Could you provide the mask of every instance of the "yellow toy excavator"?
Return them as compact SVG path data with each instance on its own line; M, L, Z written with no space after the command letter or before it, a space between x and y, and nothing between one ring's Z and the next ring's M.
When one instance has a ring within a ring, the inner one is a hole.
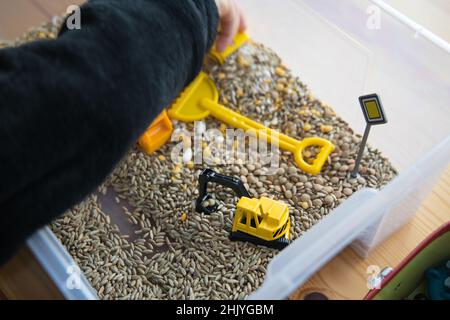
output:
M281 250L290 244L290 225L289 208L287 204L265 197L258 199L251 197L240 179L219 174L210 169L206 169L199 175L199 196L196 202L196 211L200 213L210 214L218 209L218 204L204 206L213 197L207 192L208 182L214 182L232 189L240 198L237 204L237 208L234 217L232 229L230 235L230 240L235 241L245 241Z

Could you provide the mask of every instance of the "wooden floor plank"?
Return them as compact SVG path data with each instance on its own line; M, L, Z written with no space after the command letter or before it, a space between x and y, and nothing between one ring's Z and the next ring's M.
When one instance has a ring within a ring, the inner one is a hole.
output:
M38 25L48 20L48 17L35 7L34 3L29 0L16 0L12 1L8 0L9 1L0 1L0 33L3 39L13 40L14 39L28 30L31 26Z
M361 258L350 248L346 249L328 263L314 276L308 280L290 299L302 299L311 292L318 292L324 294L330 299L362 299L369 290L366 284L368 276L367 267L373 264L382 268L388 266L395 267L424 239L442 225L450 220L450 167L448 167L431 193L419 209L412 221L398 231L380 246L366 259Z
M32 0L35 4L43 9L51 15L61 15L65 13L67 9L70 5L79 5L85 2L85 0Z
M9 299L14 300L18 299L22 300L43 299L63 299L62 295L42 268L28 248L24 247L14 258L5 265L0 268L0 290L3 296Z

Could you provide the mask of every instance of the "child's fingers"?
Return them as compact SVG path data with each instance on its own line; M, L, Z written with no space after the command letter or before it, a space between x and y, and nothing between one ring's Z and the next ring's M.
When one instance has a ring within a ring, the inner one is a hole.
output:
M243 32L246 31L247 27L247 23L246 18L243 12L244 11L240 11L240 19L239 28L239 32Z
M221 31L218 39L216 45L216 50L220 52L226 49L226 47L232 43L234 37L240 28L240 18L241 14L235 3L231 1L221 1L220 13L221 17Z

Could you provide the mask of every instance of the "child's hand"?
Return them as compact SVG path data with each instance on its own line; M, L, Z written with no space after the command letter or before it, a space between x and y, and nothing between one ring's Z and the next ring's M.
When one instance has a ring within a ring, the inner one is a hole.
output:
M216 50L220 52L226 49L228 45L232 44L234 36L239 32L245 31L246 27L246 21L245 17L241 8L235 0L215 0L219 11L220 19L220 24L221 30L216 43Z

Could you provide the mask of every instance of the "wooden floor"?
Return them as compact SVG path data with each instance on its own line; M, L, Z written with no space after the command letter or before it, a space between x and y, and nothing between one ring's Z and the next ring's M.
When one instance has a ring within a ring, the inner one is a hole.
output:
M11 40L24 33L29 28L40 24L51 19L54 15L64 13L69 5L82 3L85 0L0 0L0 39Z
M302 286L292 298L297 299L303 299L309 294L313 292L321 293L331 299L347 299L358 300L363 298L368 291L367 282L368 276L367 267L373 265L383 268L388 266L395 267L423 240L430 234L445 223L450 221L450 167L448 167L429 196L424 202L411 222L406 225L381 245L366 259L361 258L350 248L346 249L328 263L313 277Z
M389 266L395 266L422 240L430 233L445 222L450 221L450 167L445 172L429 197L424 203L413 220L390 239L383 244L367 259L360 258L350 249L345 250L326 265L295 294L292 298L303 299L308 294L314 292L322 293L331 299L361 299L368 290L366 286L367 276L366 269L368 265ZM28 250L24 249L11 263L0 269L0 298L56 298L60 297L46 275L41 271ZM63 13L69 4L78 4L85 1L81 0L0 0L0 39L13 39L23 33L30 27L49 20L53 15ZM390 4L448 41L450 41L450 26L448 18L450 14L450 0L385 0ZM40 280L33 280L33 276L37 276Z
M24 246L10 262L0 268L0 299L20 300L24 299L31 300L60 300L64 298L56 286L51 280L48 274L43 269L39 263L34 257L29 249Z

